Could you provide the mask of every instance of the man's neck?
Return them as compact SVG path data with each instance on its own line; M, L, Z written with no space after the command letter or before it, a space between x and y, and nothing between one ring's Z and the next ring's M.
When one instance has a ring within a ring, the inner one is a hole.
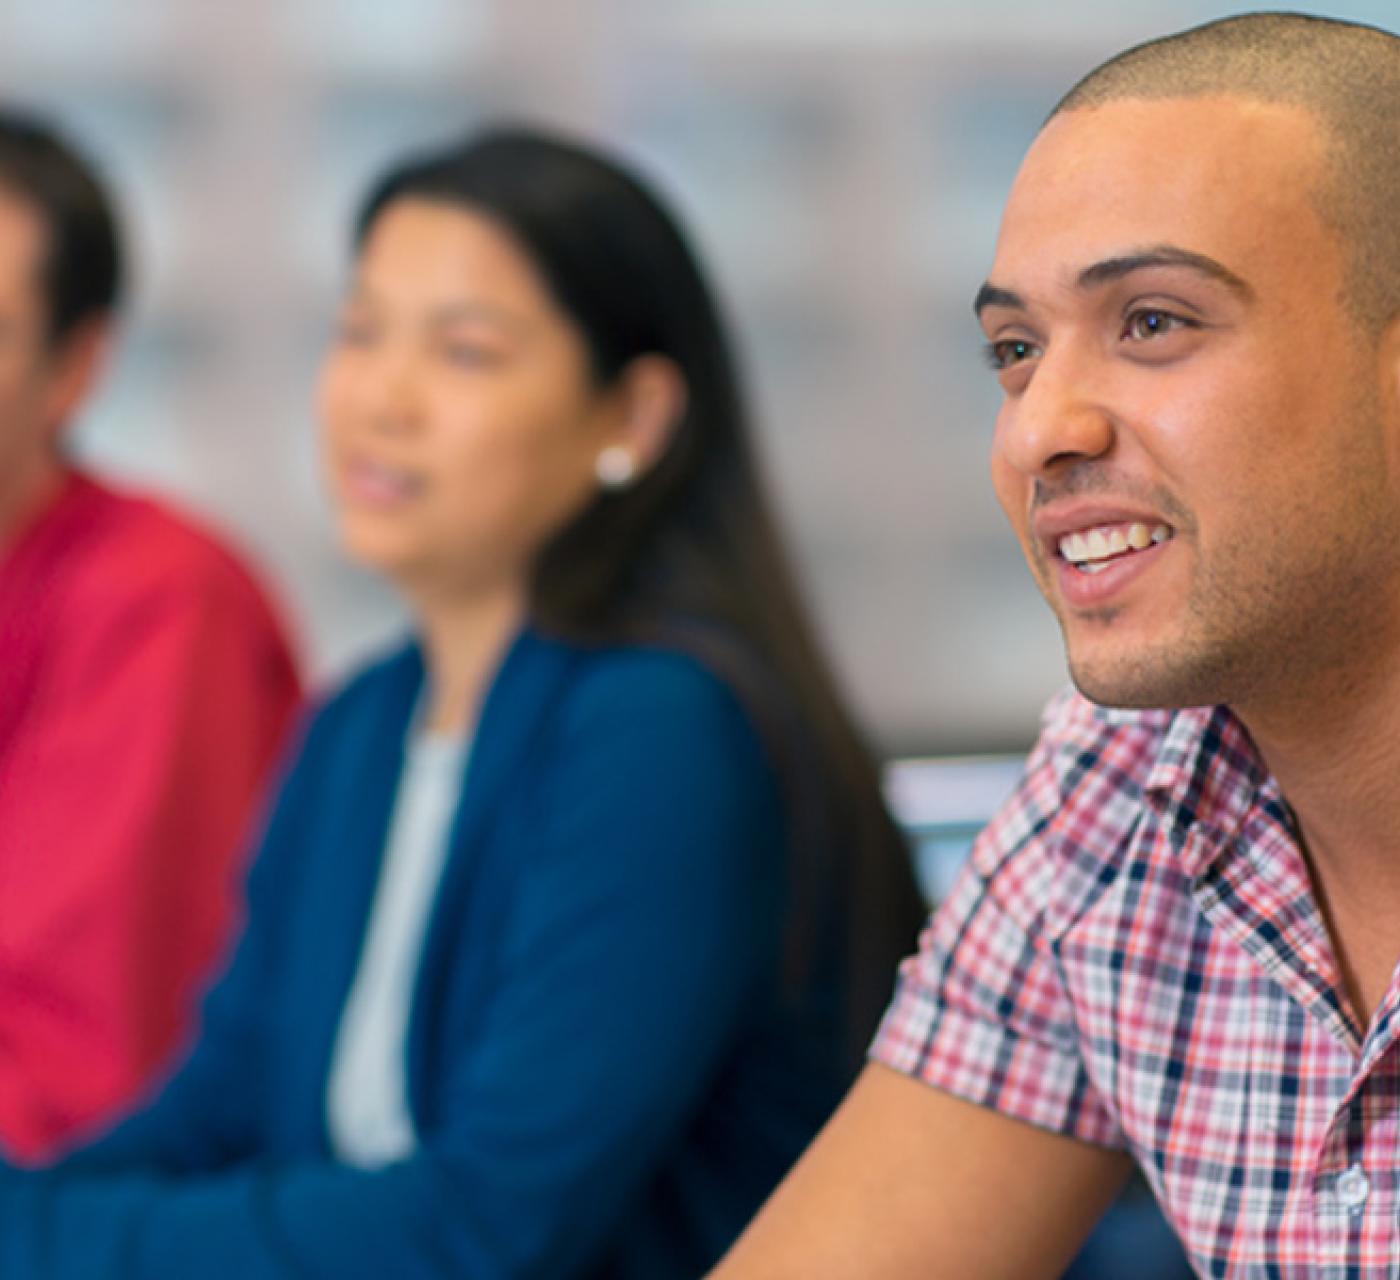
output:
M1301 824L1314 851L1338 858L1362 858L1373 852L1393 866L1400 883L1400 788L1395 785L1400 773L1400 651L1395 650L1395 660L1338 665L1334 673L1282 708L1236 708Z
M0 488L0 556L7 554L29 526L55 499L62 489L67 475L67 465L58 457L45 457L34 462Z
M1400 768L1400 661L1378 662L1369 667L1362 663L1339 666L1327 689L1314 689L1286 713L1239 712L1293 811L1318 905L1328 926L1340 978L1361 1026L1367 1025L1388 989L1400 950L1400 788L1394 784Z

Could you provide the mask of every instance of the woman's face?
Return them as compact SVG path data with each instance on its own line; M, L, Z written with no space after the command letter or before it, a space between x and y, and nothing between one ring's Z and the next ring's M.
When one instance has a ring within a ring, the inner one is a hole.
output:
M597 490L594 461L618 430L619 398L594 384L583 339L549 294L531 262L507 233L487 218L446 204L405 197L386 206L367 236L321 378L319 397L326 465L344 544L352 558L389 576L412 594L455 597L524 587L533 557L550 536L588 503Z

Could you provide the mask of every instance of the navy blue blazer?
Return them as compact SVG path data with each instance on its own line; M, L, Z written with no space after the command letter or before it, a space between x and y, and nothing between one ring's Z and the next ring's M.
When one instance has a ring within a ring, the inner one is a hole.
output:
M315 717L279 796L250 880L248 925L227 972L210 993L193 1051L148 1108L52 1171L0 1176L0 1274L10 1280L44 1277L397 1277L695 1277L717 1258L818 1127L840 1093L834 990L791 991L779 981L780 936L786 893L781 787L750 721L727 686L692 658L653 648L582 649L524 631L511 647L483 707L421 962L410 1018L407 1081L420 1147L409 1159L372 1172L336 1165L328 1149L324 1095L334 1036L359 955L423 666L413 647L363 673Z

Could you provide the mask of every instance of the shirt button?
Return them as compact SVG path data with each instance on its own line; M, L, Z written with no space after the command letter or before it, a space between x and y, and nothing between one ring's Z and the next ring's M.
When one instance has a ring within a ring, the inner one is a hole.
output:
M1338 1176L1335 1186L1338 1201L1348 1211L1354 1213L1359 1212L1369 1196L1370 1186L1369 1179L1361 1166L1357 1164L1350 1167Z

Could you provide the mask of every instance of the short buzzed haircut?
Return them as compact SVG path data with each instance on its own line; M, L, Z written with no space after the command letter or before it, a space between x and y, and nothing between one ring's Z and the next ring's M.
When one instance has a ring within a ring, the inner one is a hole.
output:
M1358 322L1376 332L1400 313L1400 37L1371 26L1301 14L1253 13L1224 19L1133 47L1088 73L1060 102L1050 116L1124 100L1160 100L1221 94L1304 108L1319 122L1327 151L1326 168L1313 196L1319 214L1340 237L1348 260L1347 301Z
M40 216L48 239L38 279L46 310L46 337L51 346L59 344L85 321L103 317L116 307L121 290L123 269L120 239L112 205L91 164L58 132L42 120L23 111L0 107L0 192L29 205Z

